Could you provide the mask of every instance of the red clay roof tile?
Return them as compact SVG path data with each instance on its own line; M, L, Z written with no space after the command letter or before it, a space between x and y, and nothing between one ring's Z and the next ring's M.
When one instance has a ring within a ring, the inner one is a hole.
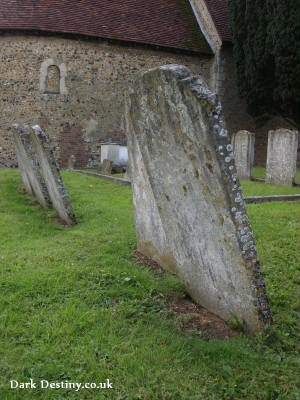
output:
M228 1L226 0L205 0L208 9L211 15L217 29L222 40L225 41L231 41L230 29L229 26L228 5Z
M210 52L207 44L198 26L189 4L188 0L66 0L0 0L0 29L21 30L32 30L86 35L95 37L155 45L165 47L202 52ZM223 7L227 0L207 0L208 7L215 21L221 35L224 34L226 39L229 31L226 25L226 14Z

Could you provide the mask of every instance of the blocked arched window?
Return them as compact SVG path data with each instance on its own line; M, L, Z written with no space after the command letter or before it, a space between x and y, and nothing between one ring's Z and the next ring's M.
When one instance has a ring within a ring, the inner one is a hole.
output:
M50 58L52 59L47 59L43 62L41 66L40 81L40 89L42 93L49 94L67 94L68 92L65 81L67 74L67 70L66 65L62 63L58 63L57 60Z
M55 65L52 65L48 67L45 85L45 92L47 93L51 93L56 94L60 93L60 72L59 68Z

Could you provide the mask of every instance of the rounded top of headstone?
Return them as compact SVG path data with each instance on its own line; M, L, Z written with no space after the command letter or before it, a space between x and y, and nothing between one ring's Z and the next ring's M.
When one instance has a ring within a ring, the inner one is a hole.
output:
M285 128L279 128L275 130L269 130L268 133L270 135L276 134L289 133L296 134L298 133L299 135L299 131L297 130L293 130Z
M255 136L255 133L245 130L240 130L236 132L235 135L244 135Z

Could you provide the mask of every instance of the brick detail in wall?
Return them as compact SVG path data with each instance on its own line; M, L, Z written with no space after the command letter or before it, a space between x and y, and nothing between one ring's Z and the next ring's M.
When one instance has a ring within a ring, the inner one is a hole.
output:
M60 138L60 166L65 169L68 165L68 160L71 155L74 155L76 159L75 166L77 168L86 166L88 157L87 155L86 146L84 140L82 136L82 128L77 126L67 126L63 132Z

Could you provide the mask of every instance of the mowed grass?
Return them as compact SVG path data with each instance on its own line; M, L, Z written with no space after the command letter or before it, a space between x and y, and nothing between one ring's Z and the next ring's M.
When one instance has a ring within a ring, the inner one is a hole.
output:
M23 194L19 170L0 170L0 355L0 399L111 399L240 400L295 400L299 398L298 374L299 338L299 202L252 204L247 206L257 245L275 323L265 335L244 335L223 341L215 340L208 342L198 332L181 332L181 320L169 317L165 303L165 295L183 296L184 289L178 279L168 274L154 273L131 262L131 254L136 245L135 232L130 188L74 172L62 172L78 221L75 227L63 227L52 222L53 211L43 210L31 203L30 197ZM53 382L104 382L108 377L114 388L109 390L83 389L78 392L65 389L43 389L11 390L8 382L13 379L22 382L31 379L38 383L43 379ZM251 182L244 194L249 194L267 185ZM282 194L280 186L276 194Z

